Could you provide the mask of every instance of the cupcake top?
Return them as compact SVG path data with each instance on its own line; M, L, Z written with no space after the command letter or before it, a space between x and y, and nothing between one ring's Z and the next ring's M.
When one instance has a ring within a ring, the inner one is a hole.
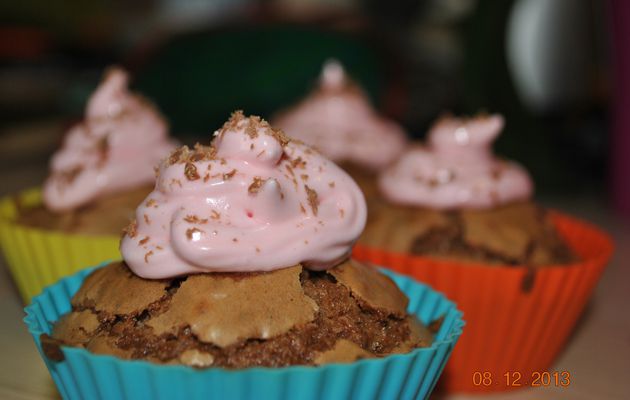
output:
M127 229L121 243L121 251L126 262L135 274L145 278L163 278L202 272L234 272L269 271L301 264L310 269L319 270L330 268L347 258L354 242L364 228L366 217L366 204L360 189L345 172L314 150L298 141L290 139L258 117L247 117L238 111L216 132L211 146L196 145L193 150L184 146L173 153L159 165L156 188L136 210L136 219Z
M138 95L128 91L128 74L120 68L111 68L105 73L103 81L92 95L87 104L84 121L72 128L65 137L63 145L52 158L50 166L51 172L44 185L43 198L45 205L53 211L61 211L73 209L86 204L102 195L118 192L152 182L154 178L154 165L174 148L175 144L168 137L167 124L153 105Z
M399 125L378 115L371 106L364 92L355 84L348 79L341 64L336 61L328 61L323 68L318 86L310 95L297 105L281 113L274 119L274 124L285 131L289 135L316 147L325 155L335 162L351 162L373 170L381 168L392 162L403 150L406 140L405 133Z
M430 346L434 333L405 311L409 301L393 281L373 268L347 259L333 268L323 271L309 271L298 265L265 273L205 273L160 280L143 279L133 274L123 262L116 262L91 272L72 299L72 311L61 318L54 326L52 338L42 337L49 344L42 350L50 359L60 360L53 344L83 347L96 354L109 354L125 359L142 359L157 363L182 364L198 368L217 367L229 368L276 367L347 362L399 353L406 353L417 347Z
M515 163L499 159L494 156L491 149L492 144L504 126L504 121L501 115L479 115L469 119L446 116L439 119L429 131L427 147L416 146L404 153L396 163L384 171L379 178L379 186L384 196L394 203L438 209L455 209L459 208L482 209L490 208L515 201L528 199L532 195L533 185L528 173L520 166Z

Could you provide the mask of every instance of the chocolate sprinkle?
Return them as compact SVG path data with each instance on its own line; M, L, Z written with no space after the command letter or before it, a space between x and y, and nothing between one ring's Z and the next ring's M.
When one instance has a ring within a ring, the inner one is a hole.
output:
M308 197L308 201L314 215L317 216L318 210L318 203L319 205L318 195L316 191L312 189L307 185L304 185L304 187Z
M185 165L185 175L188 180L192 181L200 179L200 176L195 165L191 162L187 162Z
M195 233L202 233L203 231L197 228L190 228L186 230L186 235L188 239L188 240L192 240Z
M235 175L237 171L236 169L232 169L230 172L226 173L223 174L223 180L225 181L230 179Z
M126 235L130 237L130 238L134 238L137 234L137 220L132 220L129 225L123 229L123 235Z

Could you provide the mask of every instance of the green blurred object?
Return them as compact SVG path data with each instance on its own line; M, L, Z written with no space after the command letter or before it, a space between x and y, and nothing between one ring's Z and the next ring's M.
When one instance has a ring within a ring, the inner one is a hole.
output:
M384 86L377 54L374 48L357 37L302 27L277 26L273 27L250 27L188 34L172 38L155 52L137 74L133 86L157 103L171 122L172 130L177 134L204 133L219 128L234 110L242 109L249 114L256 114L268 119L279 109L299 100L308 93L316 82L323 63L331 57L341 61L351 76L361 84L373 100L379 98Z

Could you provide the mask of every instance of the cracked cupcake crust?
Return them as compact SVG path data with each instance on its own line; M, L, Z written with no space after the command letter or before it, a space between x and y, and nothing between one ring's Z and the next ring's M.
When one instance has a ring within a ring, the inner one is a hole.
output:
M92 273L72 300L72 312L62 317L53 329L52 343L81 347L98 354L108 354L127 359L143 359L157 363L182 364L199 368L212 367L243 368L253 366L317 365L329 362L351 362L361 358L379 357L430 345L432 338L430 331L406 313L407 299L391 280L373 269L353 261L347 261L327 271L317 272L304 269L301 265L265 273L209 273L164 280L145 280L133 274L123 262L113 263Z
M360 242L369 246L386 248L391 251L463 261L486 263L492 265L520 265L533 267L549 265L564 265L575 261L577 257L562 239L556 230L546 210L531 202L517 202L487 210L470 210L440 211L423 208L392 206L384 204L379 204L368 223Z

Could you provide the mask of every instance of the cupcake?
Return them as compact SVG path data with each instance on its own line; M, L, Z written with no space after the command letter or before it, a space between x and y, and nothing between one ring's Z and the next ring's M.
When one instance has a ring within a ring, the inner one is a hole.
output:
M389 278L357 262L346 261L326 271L310 271L301 265L260 273L202 273L169 279L149 280L140 278L125 263L117 262L92 272L72 299L72 312L63 316L54 328L49 346L53 343L85 348L95 354L108 354L125 359L141 359L157 363L171 363L203 368L209 367L244 368L256 366L277 367L293 365L318 365L331 362L350 362L365 358L381 357L396 353L405 353L415 348L430 346L433 334L413 317L406 315L407 298ZM134 293L133 297L121 297L116 293Z
M337 163L353 177L364 191L369 201L375 190L375 173L392 162L403 152L407 141L405 133L400 125L379 115L370 104L368 98L361 88L347 77L343 67L338 61L332 60L324 64L317 88L298 104L279 113L274 119L274 124L285 131L289 135L315 147L331 160Z
M609 237L592 226L538 205L532 200L533 184L526 170L516 163L498 158L492 154L491 145L503 128L503 118L498 115L479 115L470 119L445 116L439 119L431 129L425 146L413 146L379 176L380 200L374 208L355 254L359 259L386 266L428 283L455 300L467 316L469 328L446 371L443 382L446 388L455 391L490 391L510 388L502 378L506 372L517 371L529 382L534 372L546 371L566 340L611 254L612 246ZM472 377L477 372L488 372L497 379L493 385L476 384Z
M110 258L118 258L117 237L133 216L136 205L151 191L155 173L152 167L176 146L168 136L167 124L155 107L142 97L128 91L128 74L120 68L110 68L105 74L104 79L90 98L86 107L85 119L68 132L60 149L53 156L50 165L50 174L43 186L42 192L30 191L16 198L6 199L2 203L1 237L0 241L21 293L27 299L58 278L83 266ZM51 270L47 273L33 272L44 265ZM38 281L31 281L29 277L44 277Z
M352 246L366 223L366 204L360 189L346 173L306 145L290 139L258 117L245 117L238 111L216 134L211 146L182 147L160 163L155 188L137 208L135 220L127 227L121 242L122 261L76 275L48 289L27 310L27 322L64 397L71 392L86 396L73 363L79 355L92 373L93 385L114 398L131 396L125 387L125 377L133 372L135 388L170 375L169 384L180 389L176 397L191 398L203 384L206 396L254 398L259 384L279 398L300 395L303 391L341 389L374 397L380 392L404 393L405 398L427 397L463 325L453 304L412 281L397 277L406 293L393 280L373 268L349 259ZM58 290L69 287L52 319L36 317ZM362 389L334 378L360 376L368 371L369 380ZM218 379L231 379L231 387L213 388ZM391 368L408 372L384 381ZM428 368L425 375L407 376ZM248 394L234 394L246 386ZM133 395L149 397L148 390ZM420 306L420 299L431 302Z
M375 211L364 236L363 243L392 251L457 261L483 263L489 265L521 265L533 267L569 263L578 259L558 234L548 212L531 201L533 185L528 173L519 164L496 158L490 148L504 126L503 118L498 115L480 115L471 119L462 119L446 116L439 119L429 132L427 146L418 145L405 152L396 163L382 172L377 181L383 200Z

